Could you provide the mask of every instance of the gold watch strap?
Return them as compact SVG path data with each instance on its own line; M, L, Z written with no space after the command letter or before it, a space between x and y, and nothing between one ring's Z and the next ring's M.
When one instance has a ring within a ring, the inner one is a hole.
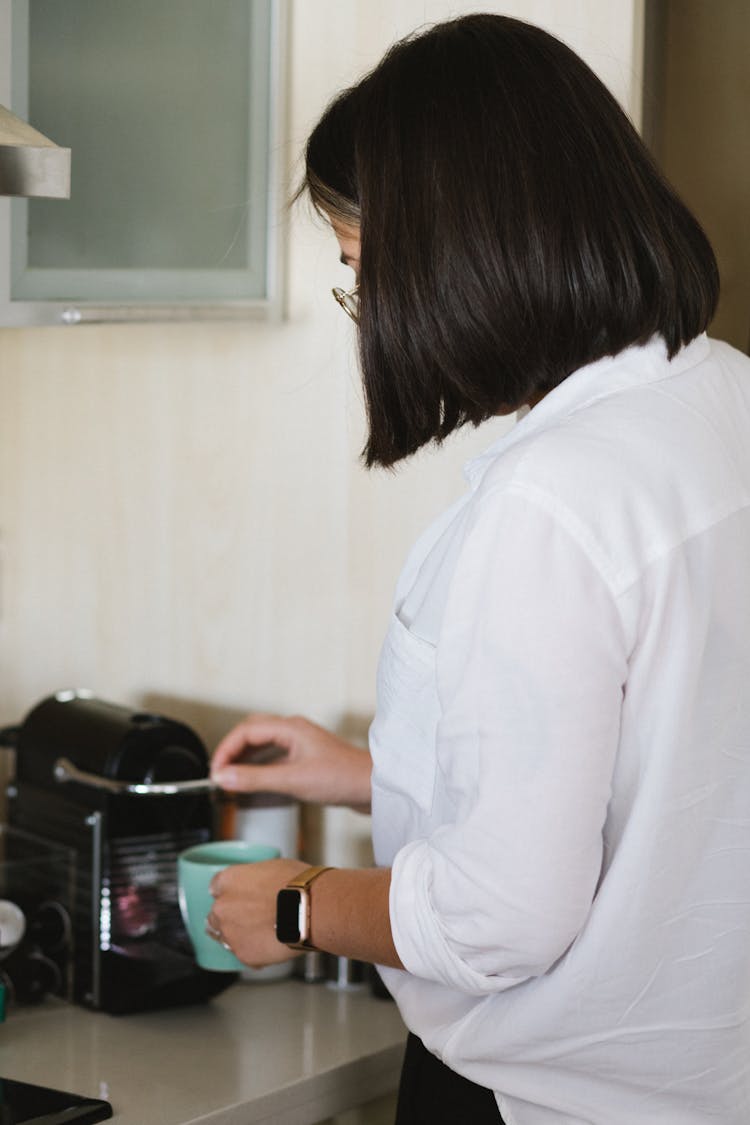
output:
M305 889L319 876L325 872L333 869L329 866L310 866L301 872L287 883L286 887L290 889Z

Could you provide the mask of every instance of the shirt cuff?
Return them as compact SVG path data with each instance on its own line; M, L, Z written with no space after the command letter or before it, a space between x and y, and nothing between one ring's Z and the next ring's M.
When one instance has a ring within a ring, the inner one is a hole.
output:
M445 934L431 899L433 853L427 840L417 840L406 845L398 852L392 865L389 906L392 935L396 950L406 970L416 977L445 984L466 994L479 996L503 991L525 980L528 976L485 975L476 971L454 952Z

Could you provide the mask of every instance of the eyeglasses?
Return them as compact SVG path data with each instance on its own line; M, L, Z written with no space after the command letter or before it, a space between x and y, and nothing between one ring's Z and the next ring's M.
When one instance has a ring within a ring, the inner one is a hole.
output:
M354 322L358 324L359 306L359 286L357 285L351 291L346 291L338 287L333 288L332 292L336 301Z

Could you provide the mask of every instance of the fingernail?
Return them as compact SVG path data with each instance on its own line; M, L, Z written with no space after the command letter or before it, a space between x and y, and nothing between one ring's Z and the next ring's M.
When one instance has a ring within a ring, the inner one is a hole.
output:
M235 786L237 781L237 775L234 769L229 768L229 769L220 770L213 775L213 779L221 788L231 788Z

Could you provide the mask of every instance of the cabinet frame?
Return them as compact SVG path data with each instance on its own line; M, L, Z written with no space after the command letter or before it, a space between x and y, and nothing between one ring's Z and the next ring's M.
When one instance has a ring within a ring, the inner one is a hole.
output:
M285 197L289 176L286 157L289 13L289 0L271 0L271 51L269 63L268 164L268 187L265 204L266 253L265 258L265 296L237 299L219 297L204 299L176 298L147 300L135 298L85 300L12 299L12 199L0 196L0 326L69 325L88 323L247 320L277 321L282 320L286 303L286 284L285 271L288 209ZM17 112L13 102L13 68L14 16L15 0L0 0L0 103Z

